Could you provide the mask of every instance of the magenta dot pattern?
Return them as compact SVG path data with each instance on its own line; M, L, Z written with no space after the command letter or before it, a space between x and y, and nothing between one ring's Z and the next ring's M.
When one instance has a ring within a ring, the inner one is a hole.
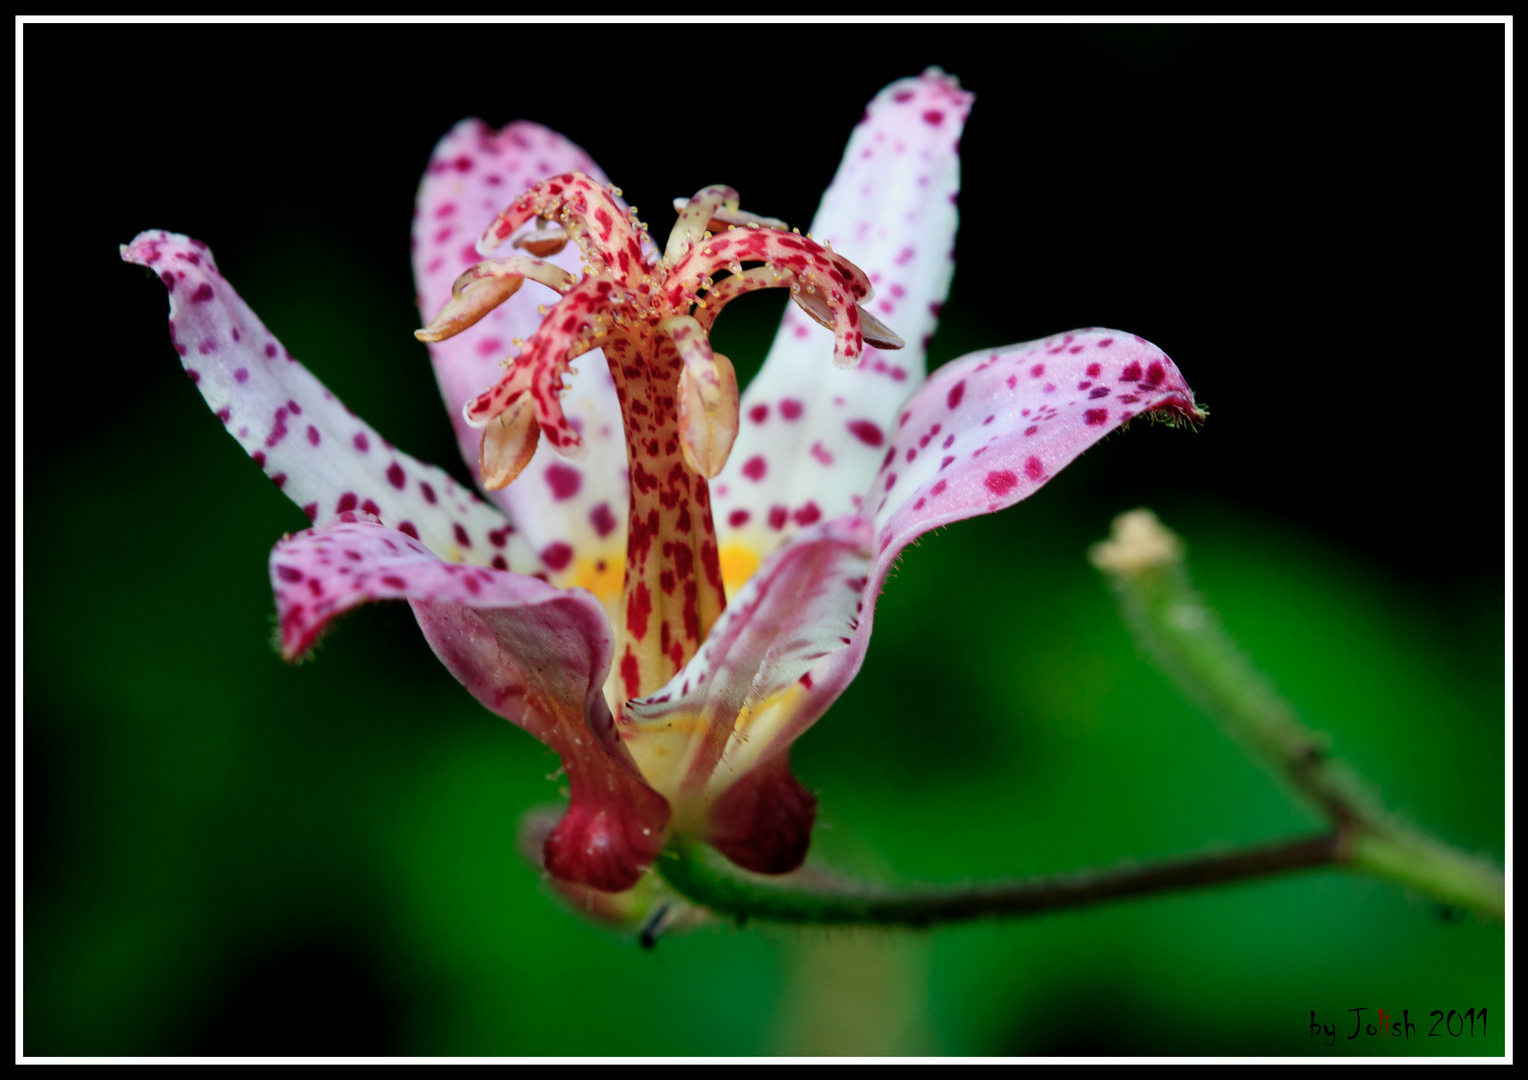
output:
M539 569L557 584L571 584L578 577L579 563L621 565L626 551L628 472L620 406L603 352L595 349L577 361L563 408L588 451L581 461L567 461L544 439L521 477L507 487L486 494L509 514L533 551L550 555ZM430 321L450 299L452 283L463 271L482 261L474 245L509 200L541 179L577 169L603 181L605 177L587 153L561 135L538 124L520 121L495 131L478 119L460 121L434 148L418 190L412 230L411 251L422 324ZM539 307L551 308L560 297L537 282L529 281L467 333L428 345L429 354L463 457L478 479L480 429L468 425L462 407L502 377L502 362L518 353L516 342L528 339L543 325ZM562 251L544 258L576 276L580 271L579 246L571 243ZM563 565L554 565L563 550L569 553Z
M489 710L528 731L560 755L572 796L567 813L544 845L547 868L560 878L612 892L631 887L660 850L669 814L668 804L645 783L617 737L602 686L613 656L613 639L603 607L584 591L558 589L529 576L445 562L408 533L385 527L371 515L353 511L278 543L270 555L270 577L276 600L281 650L289 660L306 653L333 618L359 604L392 599L408 600L432 649L459 681Z
M900 406L925 378L925 352L952 279L959 169L958 143L974 98L951 77L933 69L920 76L897 81L875 96L854 132L809 231L866 271L874 294L863 306L907 341L902 350L886 351L866 346L860 366L846 371L825 361L831 334L791 304L762 369L742 396L742 421L731 459L712 487L721 545L740 542L763 557L798 528L861 509L866 480L878 465Z
M400 451L349 410L278 341L219 272L206 245L180 234L147 230L121 249L122 259L154 271L169 291L169 337L186 371L219 421L275 485L314 522L324 522L339 513L359 509L418 539L446 560L486 566L500 564L531 572L538 562L501 513L436 468Z

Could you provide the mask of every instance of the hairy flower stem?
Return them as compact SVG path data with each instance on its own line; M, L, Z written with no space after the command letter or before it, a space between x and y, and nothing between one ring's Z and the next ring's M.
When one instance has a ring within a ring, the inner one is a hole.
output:
M1333 830L1323 836L1162 863L1095 871L1010 883L892 891L833 879L810 869L782 879L741 872L702 846L675 838L654 867L671 887L696 904L726 917L811 925L867 925L917 928L987 917L1021 917L1078 908L1110 901L1264 878L1291 871L1329 866L1351 867L1399 881L1445 903L1498 921L1504 917L1504 879L1497 866L1436 841L1386 814L1349 768L1327 756L1327 739L1305 727L1223 631L1215 614L1191 586L1183 563L1181 542L1147 511L1137 511L1117 519L1111 539L1094 547L1091 560L1113 582L1125 618L1140 644L1237 738L1328 818Z
M1398 880L1438 900L1499 921L1505 915L1503 872L1488 861L1452 848L1391 817L1351 770L1328 756L1328 739L1301 724L1294 711L1228 637L1214 612L1190 583L1183 560L1183 544L1148 511L1140 510L1117 517L1110 539L1093 547L1091 559L1112 583L1125 620L1140 646L1257 758L1269 766L1328 819L1342 839L1347 863L1354 868Z
M812 925L864 925L917 928L988 917L1023 917L1080 908L1109 901L1257 879L1290 871L1338 864L1344 857L1342 837L1334 834L1238 851L1146 865L1085 872L1016 882L889 892L864 885L798 881L744 874L696 845L674 842L655 867L670 885L693 902L727 917Z

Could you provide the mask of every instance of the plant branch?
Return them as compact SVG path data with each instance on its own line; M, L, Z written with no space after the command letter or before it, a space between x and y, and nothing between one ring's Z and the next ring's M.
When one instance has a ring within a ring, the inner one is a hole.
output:
M986 917L1023 917L1079 908L1115 900L1187 890L1268 877L1290 871L1334 865L1346 858L1342 837L1335 834L1231 852L1134 867L1115 868L1011 883L915 889L898 893L827 880L820 874L805 870L781 879L742 872L701 846L676 839L654 867L670 885L694 903L731 918L814 925L871 925L919 928Z
M1452 848L1391 817L1350 769L1329 757L1326 737L1307 728L1223 631L1216 616L1190 584L1183 562L1181 542L1146 510L1118 517L1110 540L1094 547L1091 560L1111 579L1126 620L1140 644L1240 741L1328 819L1332 830L1323 836L1172 861L1004 883L893 891L847 882L810 868L779 878L746 873L700 844L676 837L654 867L669 886L697 905L728 917L800 924L922 927L987 917L1022 917L1085 907L1106 902L1265 878L1288 872L1330 866L1350 867L1401 881L1441 902L1501 920L1505 909L1503 872L1490 862ZM644 944L657 935L644 929Z
M1140 646L1257 758L1271 767L1300 795L1315 805L1345 840L1354 868L1399 880L1444 903L1464 907L1499 921L1505 912L1503 873L1489 861L1458 851L1391 817L1351 770L1328 756L1328 739L1301 724L1293 710L1228 637L1215 614L1191 584L1184 565L1182 542L1148 511L1138 510L1116 518L1110 539L1093 547L1091 561L1111 580L1126 622Z

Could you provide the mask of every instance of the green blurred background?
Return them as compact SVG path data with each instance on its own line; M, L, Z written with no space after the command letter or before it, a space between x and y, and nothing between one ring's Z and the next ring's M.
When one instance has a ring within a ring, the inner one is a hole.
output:
M1139 424L1093 450L1026 504L925 538L888 583L863 674L792 755L797 774L821 794L814 860L884 882L953 882L1111 865L1293 836L1320 825L1136 653L1085 553L1118 511L1149 504L1189 542L1192 574L1259 665L1398 812L1461 847L1503 858L1505 817L1502 353L1502 31L1500 27L754 27L104 28L26 26L23 1049L28 1054L1502 1054L1504 930L1445 912L1389 883L1326 872L1029 921L905 933L705 927L649 952L563 908L515 850L524 811L556 799L555 762L529 737L483 712L432 657L402 604L351 616L311 663L291 669L272 652L268 547L307 522L244 458L183 376L165 334L163 287L116 259L116 244L151 226L198 235L261 318L341 398L399 445L464 477L422 347L416 344L406 238L416 178L436 138L462 115L542 120L584 144L663 236L668 198L723 180L754 210L805 224L865 101L891 79L939 63L979 95L966 133L957 276L930 362L1091 323L1129 328L1168 350L1214 415L1199 434ZM783 298L759 295L730 307L716 338L746 375L765 352ZM1411 1013L1414 1040L1347 1039L1355 1007ZM1489 1009L1485 1036L1429 1039L1430 1010ZM49 89L64 63L95 110L62 112ZM1310 1012L1341 1030L1333 1048L1309 1035Z

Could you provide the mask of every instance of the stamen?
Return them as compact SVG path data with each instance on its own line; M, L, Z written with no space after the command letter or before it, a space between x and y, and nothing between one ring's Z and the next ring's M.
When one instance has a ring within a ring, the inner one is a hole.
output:
M426 342L435 342L450 338L470 327L515 293L527 277L540 282L560 293L568 291L575 279L561 268L541 260L516 256L491 260L475 265L459 276L452 284L452 297L430 323L414 333L417 339Z
M416 339L423 342L436 342L450 338L472 326L518 291L524 279L518 275L482 281L470 289L462 290L444 305L438 314L423 328L414 332ZM455 283L452 293L458 293Z
M657 323L657 329L671 337L683 362L678 391L679 433L681 452L691 469L706 479L715 478L725 463L739 429L739 399L735 371L729 358L712 351L707 335L696 320L687 316L674 316Z
M542 217L537 216L535 231L521 233L513 239L512 246L525 251L534 256L547 257L560 253L572 237L566 230Z
M575 283L554 307L524 347L511 369L494 385L466 403L462 415L471 426L482 427L506 410L523 392L530 394L543 437L558 455L577 461L586 450L586 445L563 413L558 395L571 360L601 343L602 321L609 316L614 297L619 295L616 282L602 276L587 275Z
M587 446L562 409L573 359L602 348L622 407L630 482L626 563L617 633L616 682L628 699L651 693L684 667L726 605L707 480L723 469L739 429L737 377L730 359L712 350L708 335L717 315L733 298L758 288L787 287L813 318L834 330L834 363L850 367L860 359L866 342L881 348L901 347L901 339L857 305L872 295L867 275L850 261L777 221L741 211L736 191L717 184L675 204L680 216L663 254L643 249L648 239L635 207L621 208L617 191L575 171L537 183L502 212L477 243L485 257L509 239L518 250L549 254L574 239L583 255L584 271L579 279L536 257L489 258L457 278L451 300L420 337L436 341L474 323L531 277L560 294L556 304L539 307L544 319L496 384L464 405L466 422L481 429L479 467L485 488L502 489L524 469L542 440L563 457L577 457ZM535 217L536 228L518 232Z
M577 280L574 276L554 264L546 262L539 258L513 256L486 260L476 264L465 271L453 282L452 289L453 298L459 299L463 289L474 281L517 276L537 281L561 294L565 294Z
M873 347L884 350L894 350L904 348L906 343L903 339L863 307L856 304L865 343ZM792 290L791 297L806 314L821 325L829 329L835 329L834 312L822 295L809 287L805 290Z
M782 220L753 214L739 209L736 204L736 197L734 193L734 202L713 209L705 228L714 234L724 232L729 227L762 227L784 231L790 230L788 224ZM673 201L674 209L681 212L694 201L676 197Z
M516 399L496 418L484 427L480 445L480 471L484 488L488 490L500 490L514 480L531 460L539 440L540 429L529 393Z
M897 350L905 347L906 343L903 339L861 305L856 305L860 316L862 333L866 344L882 350Z

